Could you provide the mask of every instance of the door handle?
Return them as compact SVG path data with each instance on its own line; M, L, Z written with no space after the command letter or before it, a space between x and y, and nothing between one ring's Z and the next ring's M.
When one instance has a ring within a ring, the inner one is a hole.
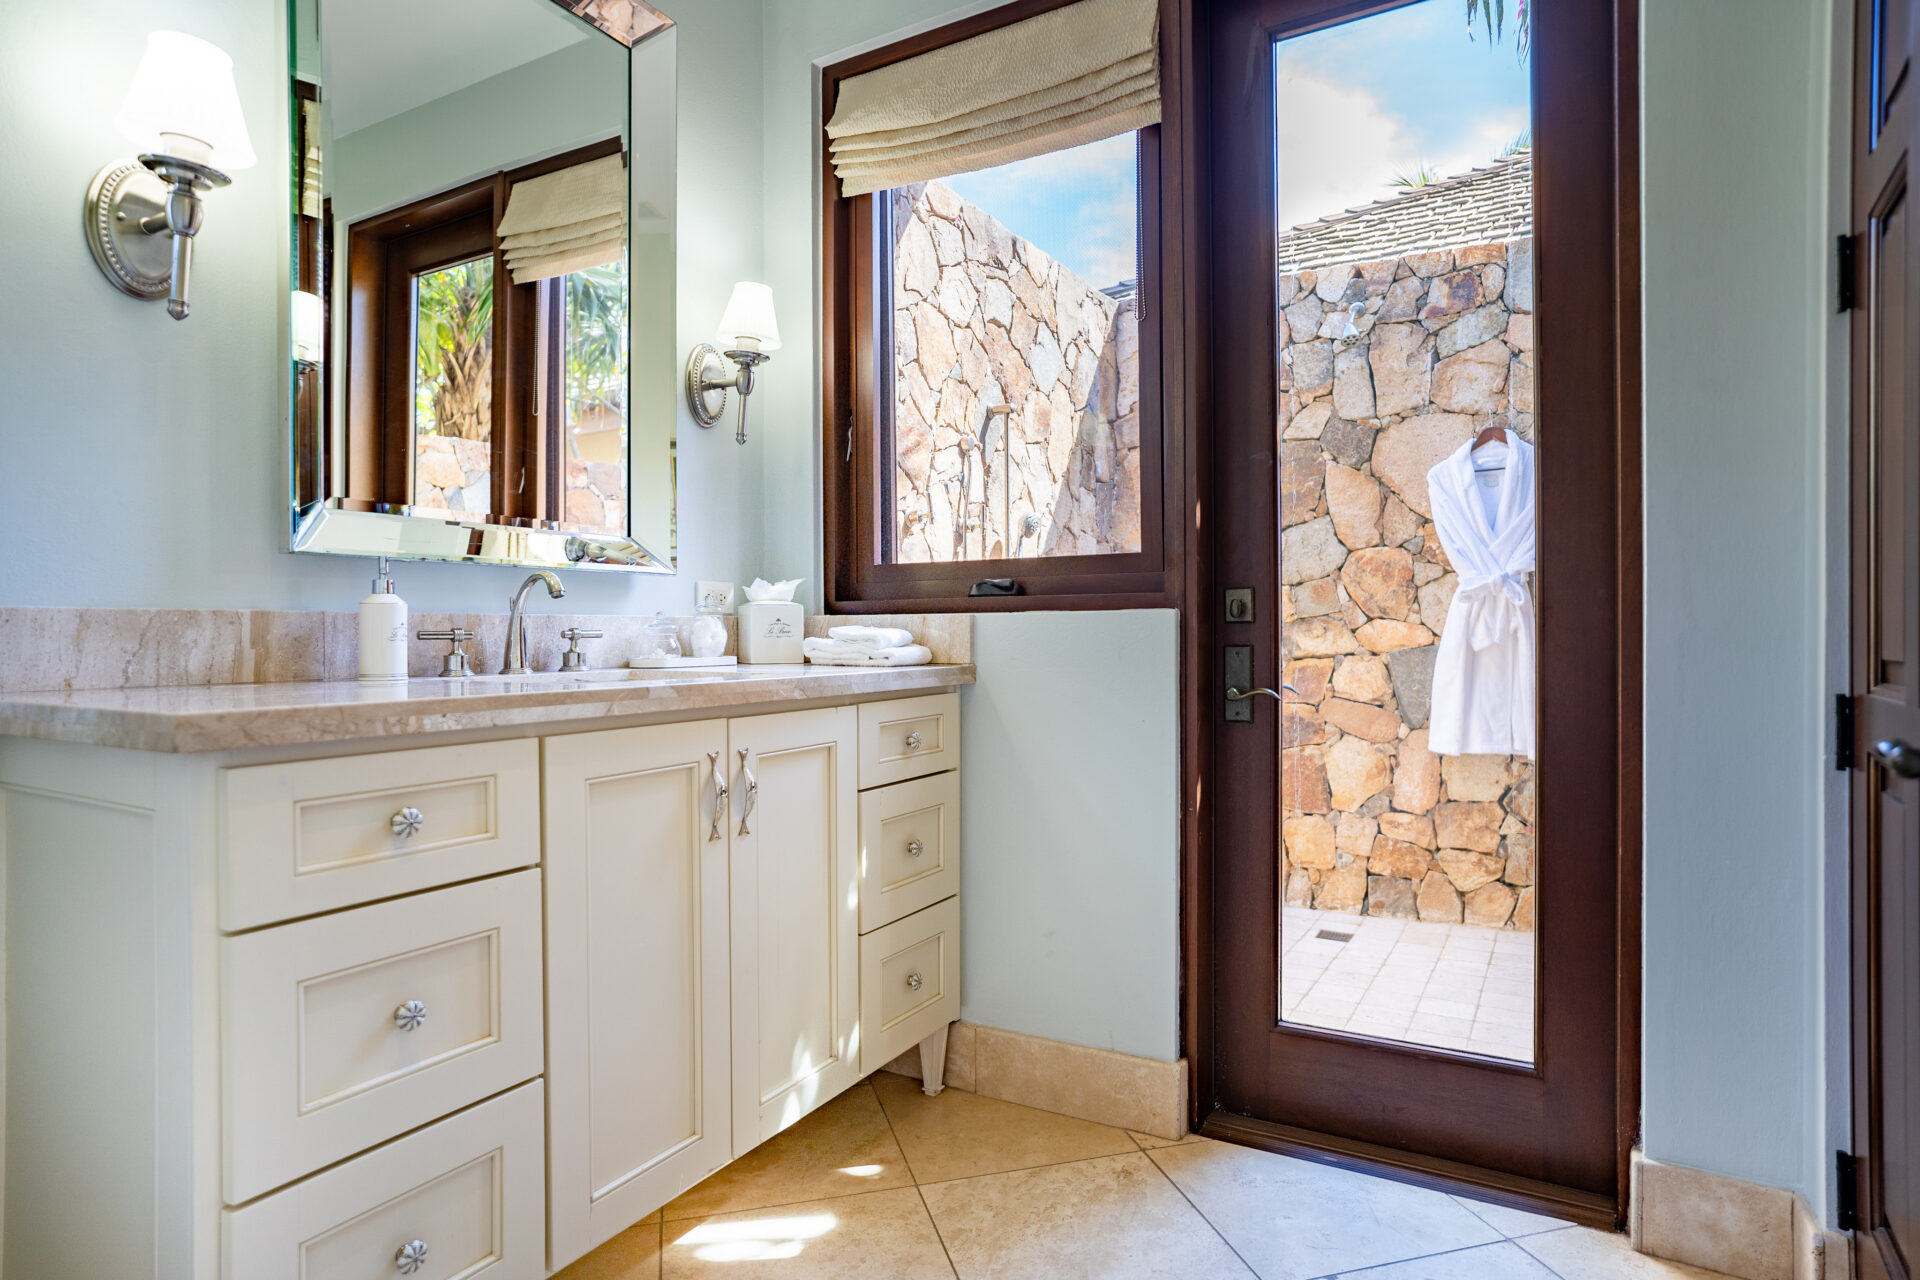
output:
M1230 701L1244 701L1259 695L1269 696L1278 701L1284 701L1282 693L1270 688L1256 688L1243 691L1234 687L1228 687L1225 692L1225 697ZM1289 694L1299 692L1290 685L1283 684L1280 688Z
M722 837L721 825L727 813L729 790L726 780L718 765L719 752L709 752L708 757L714 794L713 799L712 818L709 841L719 841Z
M738 749L741 771L747 783L744 805L738 834L744 836L750 834L748 821L752 814L757 797L757 778L749 766L749 749Z
M1920 750L1903 741L1897 740L1875 742L1873 749L1875 753L1893 773L1905 778L1920 778Z

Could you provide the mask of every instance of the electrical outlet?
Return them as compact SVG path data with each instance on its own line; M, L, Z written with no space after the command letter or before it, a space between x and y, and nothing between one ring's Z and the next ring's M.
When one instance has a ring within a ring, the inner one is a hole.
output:
M697 585L696 600L697 608L704 610L716 610L722 613L730 614L734 612L736 586L733 582L699 581Z

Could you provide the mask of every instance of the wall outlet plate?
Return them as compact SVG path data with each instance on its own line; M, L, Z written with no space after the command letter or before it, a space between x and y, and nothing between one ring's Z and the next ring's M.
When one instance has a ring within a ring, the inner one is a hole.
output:
M736 586L733 582L698 581L696 593L696 607L701 610L712 610L729 614L734 613Z

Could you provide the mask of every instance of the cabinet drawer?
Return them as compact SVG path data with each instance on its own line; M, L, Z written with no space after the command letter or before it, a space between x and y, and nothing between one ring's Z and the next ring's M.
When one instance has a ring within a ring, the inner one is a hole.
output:
M543 1087L538 1080L223 1216L222 1276L227 1280L361 1280L374 1276L400 1275L404 1249L424 1247L425 1263L413 1275L468 1280L538 1280L545 1276Z
M221 780L221 929L230 932L469 879L539 862L538 740L523 739L224 769Z
M956 896L861 937L861 1074L870 1074L939 1028L959 1018L959 901Z
M955 894L959 886L958 867L959 773L949 772L867 791L860 794L860 930L867 933Z
M898 782L957 767L959 763L959 699L956 692L859 705L859 786L863 789Z
M230 938L222 941L225 1165L225 1199L235 1204L541 1073L543 1064L540 873L523 872Z

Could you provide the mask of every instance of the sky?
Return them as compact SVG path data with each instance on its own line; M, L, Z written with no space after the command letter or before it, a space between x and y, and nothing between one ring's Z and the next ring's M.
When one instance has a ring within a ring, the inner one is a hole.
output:
M1426 165L1446 176L1491 161L1530 126L1529 65L1516 59L1512 30L1495 46L1482 30L1466 31L1464 0L1422 0L1397 10L1280 42L1276 49L1276 97L1279 174L1278 226L1288 227L1394 194L1391 178ZM1135 146L1130 134L990 170L943 179L962 198L988 211L1016 234L1037 244L1097 288L1135 276Z

